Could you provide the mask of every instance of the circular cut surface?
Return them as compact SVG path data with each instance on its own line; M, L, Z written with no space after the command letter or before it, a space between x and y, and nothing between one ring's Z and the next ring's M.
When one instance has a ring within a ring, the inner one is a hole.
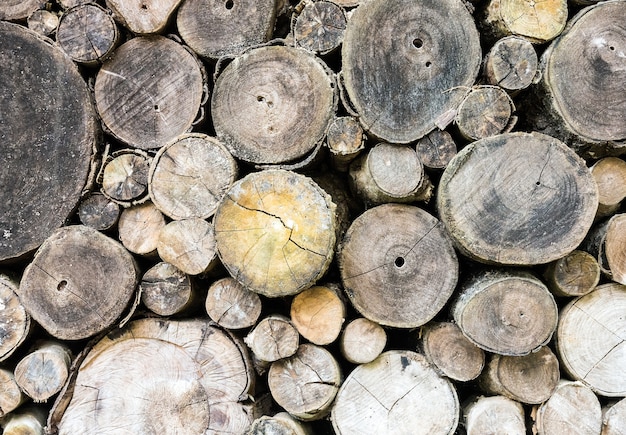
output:
M203 95L203 73L197 59L180 44L161 36L135 37L117 48L111 58L103 64L96 78L94 90L97 108L102 120L114 136L131 146L142 149L150 149L159 148L184 133L190 128L198 113Z
M387 351L370 363L357 366L345 380L338 392L331 416L333 427L338 435L385 434L453 434L458 424L459 412L459 404L456 391L448 380L437 375L435 371L422 355L411 351Z
M346 91L365 129L379 138L394 143L407 143L419 139L433 129L438 118L457 107L465 94L465 87L472 86L478 73L481 60L479 37L474 20L462 2L454 0L429 0L417 2L410 0L373 0L362 4L353 13L347 24L342 51L342 68Z
M566 0L542 0L538 1L516 0L502 0L498 2L500 17L509 33L526 37L535 42L539 43L549 41L558 36L566 25L568 9Z
M310 286L323 275L329 265L334 253L336 220L335 207L330 198L318 185L305 176L285 170L267 170L250 174L236 182L229 191L218 208L214 220L218 255L232 276L251 290L269 296L282 296L296 293Z
M255 163L280 163L300 158L311 151L323 139L328 125L334 113L334 97L333 82L320 62L305 50L282 46L272 46L254 49L233 60L217 78L211 104L212 117L217 135L236 158Z
M404 146L399 146L385 143L381 143L371 149L367 157L367 163L369 171L376 186L386 194L393 197L404 197L414 192L419 187L422 182L424 170L421 162L416 152L411 148ZM393 164L393 170L389 169Z
M420 326L432 319L443 307L454 290L458 276L458 261L450 240L439 220L417 207L398 204L385 204L368 210L356 219L346 233L339 257L341 276L345 292L356 309L365 317L386 326L409 328Z
M572 251L581 243L592 224L598 204L597 187L584 161L563 143L549 136L536 133L510 133L480 140L469 145L456 155L446 169L440 181L437 202L439 215L460 251L482 262L518 265L543 264L560 258Z
M0 21L0 105L3 109L0 115L0 168L0 257L0 261L19 257L34 250L56 229L62 225L78 204L81 193L87 181L93 148L96 142L97 122L87 86L72 61L61 51L25 27Z
M29 334L31 326L31 318L20 301L17 295L17 283L5 276L0 275L0 361L7 359L22 344Z

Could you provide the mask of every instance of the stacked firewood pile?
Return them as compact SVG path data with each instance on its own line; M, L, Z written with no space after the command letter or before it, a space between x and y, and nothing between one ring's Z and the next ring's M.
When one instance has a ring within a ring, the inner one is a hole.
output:
M483 0L472 3L456 0L105 0L7 1L0 3L0 418L4 434L492 434L624 434L626 427L626 214L622 205L626 187L626 0Z

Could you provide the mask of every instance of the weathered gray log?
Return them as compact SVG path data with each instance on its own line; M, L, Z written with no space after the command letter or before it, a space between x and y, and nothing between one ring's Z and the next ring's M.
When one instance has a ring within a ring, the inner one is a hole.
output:
M132 32L136 34L152 34L162 32L168 23L170 17L181 2L181 0L106 0L106 5L113 13L114 17Z
M93 228L99 231L103 231L111 229L118 221L121 211L121 206L117 203L111 200L102 194L97 192L92 192L81 200L78 210L78 215L82 224Z
M311 2L305 3L304 7L297 16L292 24L294 41L296 45L322 55L328 54L339 47L342 43L347 21L343 8L331 1L320 0L322 1Z
M538 75L538 57L534 47L528 40L522 37L514 36L507 36L497 41L489 51L485 57L483 64L483 75L486 81L490 84L499 86L508 91L515 93L530 86Z
M164 262L159 262L146 271L143 275L139 286L141 293L141 301L147 309L161 316L170 316L182 312L191 305L194 300L194 291L190 277L171 264Z
M59 392L65 384L69 376L69 371L72 359L72 354L69 348L63 343L56 341L44 341L35 344L34 349L21 359L17 364L14 371L16 381L22 391L36 402L44 402Z
M365 137L363 129L356 118L351 116L335 117L329 126L326 138L326 143L331 154L331 159L336 170L343 172L347 171L350 163L365 147Z
M42 9L46 2L43 0L4 0L0 6L0 20L13 21L24 20L32 13L38 9Z
M457 146L450 133L444 130L435 129L418 141L416 145L416 152L425 167L432 169L444 169L457 152Z
M59 21L59 16L54 12L43 9L37 10L28 16L27 21L28 28L43 36L48 36L58 29Z
M25 341L28 337L32 329L31 317L22 304L17 295L19 286L18 280L12 277L6 275L0 274L0 361L4 361L12 355Z
M511 98L504 89L498 86L486 85L480 85L472 88L460 104L455 117L455 123L460 133L467 139L471 141L497 135L511 130L516 122L515 110L515 106Z

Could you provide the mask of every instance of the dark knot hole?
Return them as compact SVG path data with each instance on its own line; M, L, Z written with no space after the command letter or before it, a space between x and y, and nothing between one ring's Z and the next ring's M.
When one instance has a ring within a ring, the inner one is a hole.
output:
M405 259L402 257L397 257L394 261L395 266L399 268L403 267L405 263Z
M231 0L227 0L225 3L225 8L229 10L233 8L234 4L235 3Z
M68 283L66 280L62 280L58 283L57 288L58 291L63 291L67 287Z

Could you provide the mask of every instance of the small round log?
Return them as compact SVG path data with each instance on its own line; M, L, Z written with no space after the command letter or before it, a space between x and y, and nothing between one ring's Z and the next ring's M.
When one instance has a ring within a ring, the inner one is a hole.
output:
M120 216L118 224L118 229L119 239L127 250L136 254L151 257L156 255L161 232L166 225L165 219L161 212L150 202L146 202L123 210Z
M133 147L143 149L159 148L189 130L197 116L203 99L205 82L204 71L199 60L181 45L167 38L159 36L133 38L116 49L112 57L103 64L96 77L94 90L97 109L105 125L114 137Z
M46 432L46 411L44 408L32 406L28 406L9 415L1 424L3 428L3 435L44 435Z
M226 146L234 156L248 162L258 164L276 164L302 159L313 151L323 139L334 112L335 101L334 82L320 60L306 50L284 46L268 46L251 50L233 60L217 77L211 103L212 118L217 136Z
M29 353L18 362L15 368L15 379L21 390L37 403L46 401L61 390L65 384L69 376L69 371L72 359L72 354L69 348L60 342L52 341L47 341L42 343L38 343L33 351Z
M314 434L310 427L305 423L296 419L286 412L280 412L273 416L264 415L256 419L252 424L246 435L266 435L270 434L281 435L314 435Z
M515 111L515 106L511 98L504 89L498 86L492 86L484 85L472 88L460 104L455 119L455 123L461 134L467 139L471 141L481 139L499 134L510 130L515 122L515 117L512 115Z
M137 266L131 254L119 243L89 227L78 225L58 229L44 242L24 272L18 291L18 295L21 301L34 320L53 336L65 340L75 340L90 337L112 325L121 315L129 304L138 282Z
M192 300L193 293L193 289L190 277L171 264L164 262L159 262L146 271L142 277L139 286L141 293L141 301L145 307L156 314L163 316L170 316L180 312L189 306Z
M548 342L556 328L558 316L557 306L552 295L544 284L528 272L518 271L493 270L480 273L462 284L458 294L451 307L452 316L464 335L484 350L502 355L519 356L526 355Z
M327 54L338 48L342 43L347 21L344 10L334 2L324 0L306 3L293 24L293 34L296 45L321 55Z
M28 18L27 21L28 28L39 34L44 36L48 36L57 30L59 23L59 17L56 13L43 9L34 11Z
M157 245L157 252L162 260L171 264L189 275L198 275L211 270L217 263L216 241L215 232L213 224L205 220L196 218L170 222L160 230Z
M432 131L417 142L415 149L418 157L425 167L432 169L444 169L457 153L457 146L450 133L444 130L437 129Z
M212 320L221 326L228 329L241 329L250 327L256 324L262 310L262 303L258 294L249 290L244 287L232 277L227 277L216 281L209 287L205 303L206 312Z
M44 8L46 2L43 0L4 0L0 6L0 20L7 21L18 21L27 19L34 11Z
M383 351L387 342L387 335L384 329L379 324L365 318L357 318L348 323L344 329L340 338L340 351L344 358L349 362L355 364L364 364L372 361L378 357Z
M623 435L626 431L626 399L621 399L602 408L602 430L601 435Z
M503 396L491 396L489 397L481 396L469 401L463 408L463 425L466 429L467 435L496 435L504 433L508 435L527 435L524 410L521 404L513 400Z
M533 82L537 76L538 68L538 57L534 47L527 39L515 36L507 36L497 41L489 51L485 57L483 64L483 75L485 79L489 84L499 86L510 92L515 92L529 87Z
M334 168L341 172L346 172L351 161L354 160L365 147L365 137L363 129L356 118L349 116L335 117L329 126L326 138L326 143L331 154L331 158Z
M98 64L111 55L119 40L120 35L114 19L108 11L95 3L80 4L65 11L62 15L58 26L56 38L59 45L74 61L83 64L93 66Z
M438 188L437 203L440 218L461 252L480 262L515 265L527 265L548 263L566 255L580 244L592 225L598 203L597 187L584 161L559 140L539 133L508 133L480 140L466 146L450 163L442 175Z
M346 317L346 309L339 286L329 284L329 285L314 286L301 292L293 298L290 310L290 318L299 333L310 342L317 345L327 345L335 341L339 335Z
M85 197L79 204L78 213L79 218L82 224L93 228L99 231L105 231L111 229L118 221L121 212L121 208L119 204L100 193L94 192Z
M25 402L27 398L22 392L16 381L13 371L1 368L0 369L0 417L4 417L18 408L21 404Z
M340 388L331 413L331 419L335 432L339 435L354 435L368 433L410 433L414 435L429 434L454 434L459 421L460 406L455 388L448 380L439 376L434 369L421 354L405 350L386 351L373 362L356 367L345 380Z
M335 213L336 207L328 194L309 178L286 170L266 170L252 173L236 182L220 204L214 217L217 247L220 259L232 276L249 289L270 297L275 297L295 294L311 286L324 275L333 257L336 238L337 219Z
M197 218L206 219L213 215L220 201L236 179L238 168L237 163L230 153L219 141L204 134L193 133L183 135L160 149L152 161L148 178L150 197L157 208L172 219L180 219Z
M159 33L163 31L168 23L170 18L181 2L181 0L106 0L107 7L112 11L115 18L119 21L134 34L150 34Z
M342 374L340 366L330 352L324 348L313 344L302 344L294 355L289 358L274 362L270 367L268 374L268 385L273 398L282 407L293 416L304 421L317 420L327 415L334 400L342 380Z
M600 268L598 263L594 257L585 251L575 250L569 254L547 265L544 275L549 288L555 296L568 297L576 297L584 295L595 289L600 279Z
M273 314L261 320L249 334L245 337L244 341L257 359L263 362L273 362L281 359L290 357L296 353L298 349L300 338L297 330L293 324L287 317L277 314Z
M599 202L597 216L602 217L614 214L619 208L623 199L626 197L626 162L620 158L614 157L606 157L596 162L591 168L591 172L598 187L599 195Z
M151 159L146 153L140 150L123 150L111 155L104 164L101 182L102 186L101 191L105 196L123 206L128 206L146 201L148 198L148 175Z
M603 252L606 259L606 263L608 267L608 275L612 280L621 284L626 284L626 213L624 214L616 214L609 220L607 225L603 243Z
M451 296L458 279L458 261L450 240L444 230L441 222L425 211L416 207L402 204L384 204L368 210L354 220L345 235L338 256L341 278L344 290L354 307L365 317L382 325L403 328L414 328L427 323L441 310Z
M31 317L22 304L17 294L19 286L19 282L13 278L0 274L0 361L4 361L12 355L24 342L31 332Z

